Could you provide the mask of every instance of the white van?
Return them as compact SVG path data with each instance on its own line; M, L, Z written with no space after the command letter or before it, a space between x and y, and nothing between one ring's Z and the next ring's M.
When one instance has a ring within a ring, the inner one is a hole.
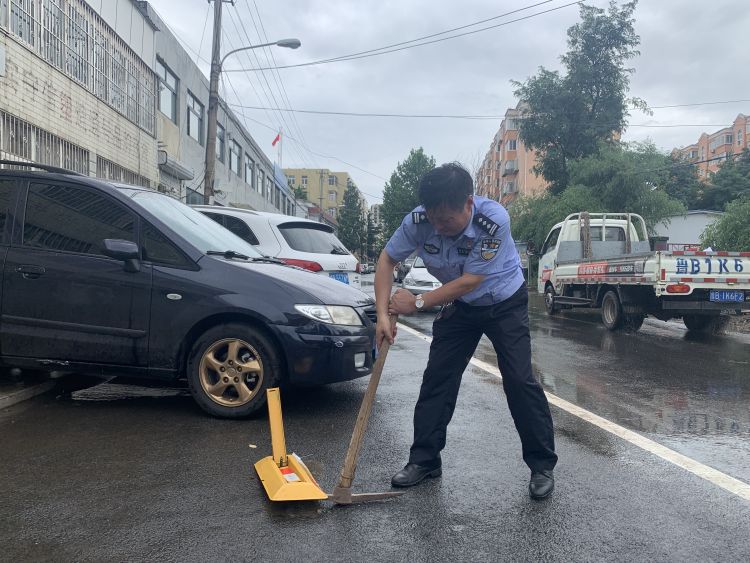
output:
M361 266L356 258L349 252L335 235L332 228L325 224L298 217L229 207L196 205L195 209L211 218L257 248L263 255L277 258L288 264L300 267L361 289Z

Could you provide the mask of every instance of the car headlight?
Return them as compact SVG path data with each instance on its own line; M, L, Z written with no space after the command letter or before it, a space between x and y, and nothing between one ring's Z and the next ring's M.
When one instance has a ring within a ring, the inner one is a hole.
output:
M314 305L298 304L294 306L295 310L312 319L329 324L363 326L362 320L354 308L346 306Z

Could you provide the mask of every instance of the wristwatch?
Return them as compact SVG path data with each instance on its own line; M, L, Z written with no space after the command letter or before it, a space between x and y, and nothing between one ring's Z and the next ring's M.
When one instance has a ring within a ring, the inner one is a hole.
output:
M415 305L418 311L422 309L424 305L424 301L422 293L415 296L417 297L416 298Z

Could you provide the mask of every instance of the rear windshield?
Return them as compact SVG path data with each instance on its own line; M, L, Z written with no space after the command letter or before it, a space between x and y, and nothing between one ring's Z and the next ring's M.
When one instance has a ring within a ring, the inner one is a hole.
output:
M318 226L314 224L301 223L286 223L278 225L279 230L286 241L292 249L301 252L321 254L325 254L348 255L349 253L339 239L323 225Z

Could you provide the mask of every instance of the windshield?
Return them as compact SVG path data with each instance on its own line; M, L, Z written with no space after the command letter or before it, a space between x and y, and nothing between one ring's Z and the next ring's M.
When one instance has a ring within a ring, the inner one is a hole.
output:
M155 192L121 189L126 193L136 202L163 222L179 235L202 252L213 251L234 251L252 258L262 256L255 248L208 217L171 197Z
M278 226L279 230L286 241L292 249L302 252L321 254L326 254L349 255L349 252L334 234L321 225L311 224L299 222L300 223L285 223Z
M414 262L412 267L415 268L426 268L425 264L421 257L417 257Z

